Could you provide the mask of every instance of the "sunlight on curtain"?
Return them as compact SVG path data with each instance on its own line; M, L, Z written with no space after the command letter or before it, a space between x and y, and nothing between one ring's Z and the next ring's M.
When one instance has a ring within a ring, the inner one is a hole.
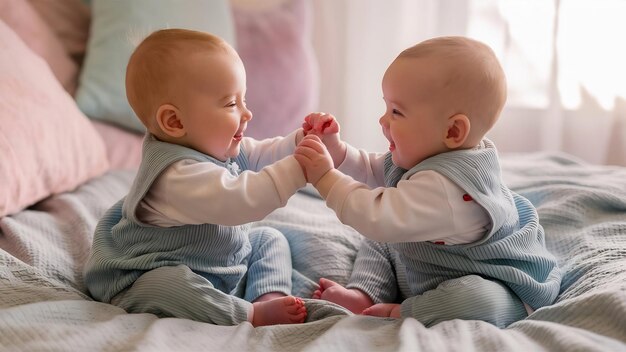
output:
M614 109L617 98L626 99L626 47L624 43L626 32L626 23L624 19L626 12L626 0L611 0L593 1L569 0L561 2L560 11L558 47L559 59L559 90L562 95L563 103L566 108L574 109L583 104L584 96L588 95L598 102L603 109Z
M486 41L496 50L503 63L509 81L509 99L501 120L490 135L503 151L561 150L595 163L609 163L626 165L626 113L623 108L626 86L619 77L626 78L624 46L618 44L626 29L626 25L620 20L626 13L626 2L622 0L606 0L596 1L582 0L536 1L501 0L497 1L472 1L467 35ZM525 126L520 126L521 121L526 121ZM520 129L526 133L517 133Z
M356 146L373 151L385 151L386 142L381 135L377 120L383 110L380 87L380 80L388 64L403 49L429 37L444 35L464 35L484 41L492 47L500 59L508 77L509 95L506 107L499 122L489 135L503 152L564 151L591 162L626 165L626 45L622 44L626 28L626 0L620 0L386 0L319 0L315 3L317 32L316 49L323 54L320 63L322 86L320 109L336 115L342 124L344 138Z
M381 81L385 70L389 64L402 49L414 44L415 40L423 40L436 34L439 19L437 0L422 0L418 1L392 0L385 1L377 0L317 0L313 3L315 14L315 45L320 67L320 110L334 114L342 124L342 137L357 147L374 151L387 149L388 145L379 128L378 119L384 111L381 88Z
M541 1L527 2L504 0L496 1L470 1L466 35L484 42L491 46L500 60L506 73L509 86L507 104L546 109L549 104L549 84L553 57L554 5L552 1Z

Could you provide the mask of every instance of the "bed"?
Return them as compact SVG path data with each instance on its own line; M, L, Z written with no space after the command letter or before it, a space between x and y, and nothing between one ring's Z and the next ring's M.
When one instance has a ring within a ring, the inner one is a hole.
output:
M98 16L107 3L91 0L91 25L87 21L87 7L75 1L41 1L11 0L0 11L0 183L0 350L13 351L214 351L338 351L432 351L626 351L626 168L586 163L570 155L560 153L502 154L503 177L512 189L528 198L537 207L549 250L555 254L564 274L560 293L555 303L538 311L502 330L484 322L456 320L443 322L427 328L413 319L390 319L354 315L339 306L324 301L308 299L322 276L344 283L348 280L361 237L353 228L342 225L310 186L298 191L284 208L279 209L254 226L268 225L283 231L290 244L293 262L293 294L305 298L308 314L306 323L253 328L248 322L233 326L217 326L177 318L159 318L150 314L127 314L123 309L91 299L82 279L82 269L88 255L95 224L107 209L125 195L131 185L139 157L141 136L122 120L112 121L113 111L98 115L98 109L88 110L85 87L93 42L63 46L71 61L53 60L51 46L33 45L32 40L50 40L52 32L62 39L86 26L96 35ZM233 3L221 2L221 11L232 11L231 35L236 35L243 58L259 58L257 41L242 36L268 34L274 25L301 27L307 21L304 0L274 2L269 8L234 7ZM297 92L284 80L272 87L273 94L285 88L296 103L281 116L301 113L296 109L310 109L315 92ZM297 69L311 54L291 37L295 60L282 64ZM72 14L74 29L54 27L52 13ZM257 95L259 120L266 113L262 88ZM259 65L249 79L266 80L267 69ZM25 16L31 16L30 33L19 32ZM311 83L313 70L303 74L296 81ZM286 121L278 121L278 127L291 128ZM257 130L259 138L269 131ZM43 32L33 36L37 27ZM18 15L21 21L10 21Z

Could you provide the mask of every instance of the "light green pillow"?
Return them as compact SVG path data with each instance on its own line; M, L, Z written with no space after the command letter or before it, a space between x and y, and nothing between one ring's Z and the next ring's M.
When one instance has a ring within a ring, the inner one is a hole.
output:
M92 18L87 52L80 77L76 98L79 108L89 117L118 125L125 128L143 133L145 129L128 104L125 92L125 72L128 59L138 42L153 31L165 28L183 28L204 31L220 36L235 47L235 35L234 22L228 0L91 0Z

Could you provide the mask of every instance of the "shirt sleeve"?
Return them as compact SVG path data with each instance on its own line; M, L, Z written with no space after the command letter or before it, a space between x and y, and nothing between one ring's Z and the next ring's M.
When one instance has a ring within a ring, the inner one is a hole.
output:
M397 187L384 188L384 187L371 188L346 176L338 178L327 195L327 205L334 210L341 221L355 229L366 237L375 241L392 243L449 240L447 244L470 243L483 237L490 223L489 217L484 209L474 201L470 202L463 199L464 191L441 174L431 171L423 171L414 174L410 179L398 182Z
M199 162L191 160L182 160L171 165L159 176L140 204L137 215L141 221L157 226L168 227L186 224L200 224L209 223L230 226L238 225L260 220L277 208L285 206L289 198L300 188L307 184L300 165L293 156L289 156L256 172L244 171L238 176L233 176L224 168L209 162Z
M296 146L296 136L299 134L303 134L302 129L298 129L284 137L277 137L260 140L246 137L242 140L243 147L247 154L249 166L249 170L258 171L264 167L293 154Z
M365 151L346 144L347 147L345 159L341 165L339 165L338 170L350 176L359 182L361 182L373 188L374 187L384 186L384 164L385 154L377 153L369 153Z

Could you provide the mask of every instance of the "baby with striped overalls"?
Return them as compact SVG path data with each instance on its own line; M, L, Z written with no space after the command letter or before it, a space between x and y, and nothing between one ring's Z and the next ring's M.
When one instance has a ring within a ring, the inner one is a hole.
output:
M384 74L382 88L386 111L379 120L384 135L389 142L389 151L385 153L370 153L355 148L340 140L338 123L331 114L313 113L306 117L303 126L307 135L295 151L296 157L304 166L311 182L344 224L350 225L365 237L356 259L351 277L345 287L322 277L312 297L337 303L357 314L387 317L413 317L426 326L453 319L480 320L502 327L524 318L535 309L552 304L559 292L561 276L556 260L545 247L543 227L539 224L537 211L527 199L509 190L502 181L497 151L494 143L484 137L496 122L506 101L507 91L505 75L493 51L486 44L464 37L441 37L427 40L405 50L393 61Z
M300 323L306 318L304 301L291 295L291 256L287 239L276 229L265 227L251 228L250 223L261 219L277 208L285 206L289 198L307 183L303 170L292 154L303 133L301 128L287 136L259 141L243 136L252 114L245 104L246 76L243 64L235 50L222 39L207 33L180 29L167 29L154 32L140 43L129 60L126 77L126 91L130 105L147 129L140 168L128 195L108 210L97 226L90 257L85 268L85 282L92 296L97 300L119 306L132 313L152 313L162 317L176 317L222 325L234 325L247 321L255 326Z

